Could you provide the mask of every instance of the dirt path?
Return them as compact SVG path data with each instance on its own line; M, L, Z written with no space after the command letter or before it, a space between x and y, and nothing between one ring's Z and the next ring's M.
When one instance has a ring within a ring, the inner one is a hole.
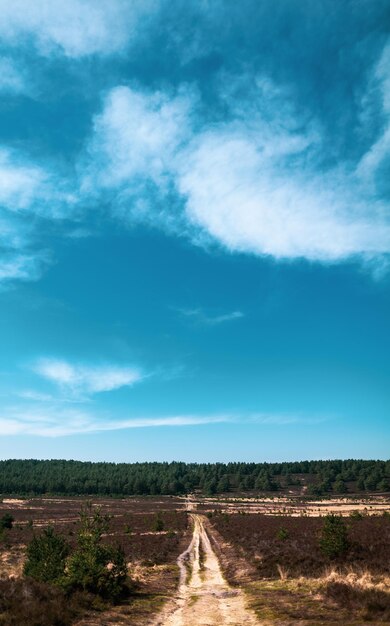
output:
M194 525L194 530L192 540L186 551L179 557L178 562L180 569L180 583L178 593L174 606L169 607L160 617L154 626L244 626L259 626L259 623L251 612L246 609L243 597L239 590L231 588L223 578L217 557L212 548L204 526L203 516L191 514Z

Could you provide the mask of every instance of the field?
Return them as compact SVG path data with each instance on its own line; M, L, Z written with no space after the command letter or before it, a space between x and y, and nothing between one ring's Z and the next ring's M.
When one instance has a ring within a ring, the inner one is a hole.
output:
M176 624L172 616L182 611L181 623L190 626L198 623L194 618L187 624L182 618L195 606L200 610L204 598L209 596L210 602L204 602L205 611L212 609L211 597L230 597L229 609L223 608L219 598L215 611L239 610L246 604L258 618L253 623L282 625L299 624L310 626L325 624L354 625L390 623L390 498L383 495L312 500L287 493L273 498L239 494L205 497L196 494L189 497L165 496L91 499L92 508L110 516L109 530L103 536L103 543L119 544L123 547L131 581L129 593L114 606L88 598L77 601L74 607L49 586L26 581L22 576L26 547L34 537L50 525L63 536L72 548L75 544L80 521L79 513L86 500L80 497L4 497L0 505L0 518L9 513L14 519L12 529L3 529L0 542L0 626L42 626L74 624L78 626ZM329 513L342 514L348 536L348 547L342 555L330 558L320 548L319 540L325 517ZM187 582L177 597L180 571L176 562L180 554L186 554ZM206 575L210 568L221 568L215 592L215 579ZM221 622L214 616L207 623L216 624L241 622ZM42 606L52 607L46 611L47 621L43 621ZM164 605L168 616L158 621ZM200 579L194 584L196 566ZM244 622L252 623L249 613ZM191 550L186 552L192 537Z
M132 619L131 624L142 624L160 609L167 597L173 594L178 582L177 557L189 543L191 533L183 503L170 497L159 498L97 499L92 501L93 506L110 515L109 531L103 538L103 542L118 543L123 547L133 585L129 599L119 607L107 611L104 605L94 607L104 611L104 623L121 623L121 619ZM75 541L79 524L79 512L86 499L80 498L5 498L0 505L0 517L7 513L13 514L13 529L4 531L0 543L0 575L4 582L8 578L20 579L22 572L26 547L34 536L50 525L72 545ZM93 611L90 617L87 610L86 624L101 624L100 612ZM46 590L38 586L33 589L43 603L48 601ZM23 624L23 613L19 622L6 619L0 615L0 624ZM42 607L36 606L36 612L40 613ZM3 587L3 593L9 592L9 588ZM71 615L66 623L72 622ZM28 612L35 609L30 606ZM36 624L40 624L38 615ZM29 616L29 624L33 624Z
M286 625L299 623L306 624L343 624L390 623L390 516L383 501L384 512L378 510L374 502L359 505L347 516L345 510L345 501L325 502L316 515L312 514L317 504L311 503L307 512L303 510L299 516L292 516L287 512L272 515L254 512L253 503L242 506L240 512L233 512L225 503L208 512L210 531L214 547L221 561L226 579L233 585L245 589L251 606L263 623ZM330 504L333 512L343 512L349 545L340 556L329 558L320 548L321 531L324 523L323 508L329 509Z

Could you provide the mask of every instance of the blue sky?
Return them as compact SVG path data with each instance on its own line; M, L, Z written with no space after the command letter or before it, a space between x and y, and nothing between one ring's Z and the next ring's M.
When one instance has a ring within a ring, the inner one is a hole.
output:
M0 0L0 458L71 458L97 460L271 461L322 458L388 458L390 439L390 183L390 9L387 1L281 1L69 0L65 3L54 0Z

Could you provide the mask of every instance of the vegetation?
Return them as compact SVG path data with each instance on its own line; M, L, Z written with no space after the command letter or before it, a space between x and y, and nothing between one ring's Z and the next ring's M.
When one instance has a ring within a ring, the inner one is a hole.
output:
M76 548L69 556L70 550L69 546L62 536L54 532L52 526L45 529L41 535L33 538L27 549L27 558L24 569L24 574L33 578L38 581L57 584L69 591L77 590L94 594L111 601L115 600L124 592L127 576L127 567L124 553L121 548L102 544L102 535L109 530L109 517L102 514L99 508L93 509L91 504L87 504L80 512L81 523L77 538Z
M124 592L127 575L127 569L124 552L121 547L102 545L102 535L108 531L109 523L109 518L101 514L100 509L93 510L89 503L80 513L81 525L78 535L77 548L68 560L65 581L69 588L90 592L111 600L115 600Z
M348 550L349 546L347 527L342 517L338 515L330 514L325 517L321 531L320 544L320 548L325 555L332 559L344 556Z
M61 535L55 533L54 528L50 526L44 530L40 536L35 536L27 547L27 556L24 568L24 574L33 578L38 581L42 582L61 583L64 577L66 562L69 552L69 546Z
M4 503L0 515L16 517L12 529L5 529L0 540L0 626L69 626L85 616L88 623L129 623L140 626L150 621L176 589L178 580L176 558L189 543L189 531L186 511L176 511L177 502L170 498L123 499L99 498L98 503L84 505L80 511L80 498L47 498L31 500L11 510L12 502ZM138 572L142 571L142 581L129 581L126 568L129 561L135 564ZM104 617L97 616L95 611L104 612ZM165 529L155 532L156 525Z
M317 496L332 493L350 493L365 491L390 491L390 461L337 460L331 461L309 461L281 463L245 463L187 464L178 462L168 463L138 463L132 464L98 463L56 460L45 461L31 460L0 461L0 493L26 495L56 494L71 495L178 495L198 490L208 495L233 491L247 491L274 492L281 489L294 488L303 484L308 487L307 494Z
M360 518L350 517L342 518L338 516L312 517L270 516L259 514L250 515L215 513L210 520L212 525L229 545L234 546L238 554L244 557L251 568L253 579L264 578L280 579L282 571L288 573L288 577L313 577L322 576L326 570L332 567L366 569L373 574L390 576L390 517L385 515ZM235 569L241 567L240 563L232 557L230 561L230 571L226 572L231 582L234 583Z
M75 617L82 613L84 607L80 598L69 598L59 587L45 583L38 582L31 578L0 580L0 626L70 626L74 621Z
M0 519L0 531L6 529L12 529L14 520L14 517L9 513L5 513Z
M153 498L99 498L80 509L81 499L77 497L34 498L13 504L12 499L4 502L0 511L0 517L13 518L12 528L4 529L0 545L2 561L1 576L19 577L0 581L0 626L69 626L85 616L88 623L129 623L140 626L150 621L174 593L178 582L176 558L190 543L191 517L183 508L184 500L161 496ZM242 512L225 514L226 498L211 502L207 499L198 505L198 511L207 511L209 536L220 557L228 580L248 590L250 602L261 620L268 619L276 623L341 624L383 623L390 619L389 567L390 559L390 515L374 513L368 500L343 518L337 516L309 517L301 497L301 511L293 518L288 507L275 509L272 499L267 500L274 515L252 513L256 503L237 500L235 504ZM125 574L128 561L132 563L130 572L137 572L138 582L132 583L128 595ZM26 544L28 548L23 577L22 566ZM310 506L318 513L323 505ZM291 473L287 481L296 480ZM338 544L343 549L333 551ZM95 611L105 611L101 617ZM117 546L123 545L125 553Z

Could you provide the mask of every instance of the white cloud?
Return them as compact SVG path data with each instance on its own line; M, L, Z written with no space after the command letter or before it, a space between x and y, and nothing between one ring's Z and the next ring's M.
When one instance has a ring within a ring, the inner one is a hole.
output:
M0 416L0 436L19 435L32 435L48 437L57 437L75 434L82 434L139 428L166 427L178 427L210 424L230 421L230 417L222 415L201 416L193 415L180 415L145 418L140 418L116 420L98 417L78 409L64 409L58 406L19 409L12 408L4 411L4 416Z
M135 37L140 26L139 21L153 10L158 3L153 0L142 0L142 2L129 2L125 0L68 0L64 2L60 0L18 0L0 0L0 35L6 43L20 47L23 42L34 42L40 54L47 56L57 52L72 58L95 54L107 55L120 52L125 49L129 41Z
M329 421L335 419L335 416L327 415L321 415L308 416L300 414L274 413L276 414L258 413L248 416L248 422L251 423L273 426L273 425L278 426L291 425L298 424L313 425Z
M269 156L267 143L249 136L244 127L239 131L224 127L200 136L189 149L178 174L178 188L187 199L186 212L189 220L195 225L203 227L211 236L231 250L289 259L304 257L311 260L333 261L360 254L372 256L390 251L390 228L373 205L367 207L353 191L352 182L338 172L323 174L301 170L301 162L296 168L285 161L283 147ZM286 134L286 151L291 145L291 137ZM284 144L279 136L279 143Z
M244 317L244 314L238 310L227 313L216 315L212 315L208 314L203 310L199 308L194 309L178 309L179 313L188 318L191 318L197 322L201 324L212 326L239 319Z
M89 146L89 154L92 159L92 180L87 181L91 186L112 187L120 187L124 185L135 184L138 178L147 178L162 187L167 183L165 177L170 174L174 157L180 147L191 134L190 122L193 94L186 89L172 98L163 92L147 93L121 86L111 90L104 101L103 112L95 118L93 138Z
M63 360L51 359L40 359L32 368L34 372L57 385L64 391L78 398L85 395L114 390L124 386L130 386L140 381L144 378L144 374L138 369L131 367L127 367L112 365L89 366L80 364L73 364Z
M21 254L17 253L8 253L0 259L0 284L14 281L15 280L37 280L41 275L46 262L46 259L44 254L27 255Z
M113 419L106 415L98 415L75 408L63 407L58 404L47 405L47 403L43 406L33 406L21 408L15 407L4 409L0 418L0 436L19 435L31 435L49 437L59 437L77 434L84 434L143 428L202 426L209 424L238 423L243 424L257 424L265 426L278 426L282 427L297 424L313 425L329 420L326 416L308 417L300 415L259 413L238 415L228 413L205 415L188 414L122 419Z
M269 82L258 80L257 106L234 105L236 119L195 131L196 97L190 92L169 98L165 93L147 94L123 87L113 90L106 99L102 113L96 118L89 153L93 160L94 176L90 179L116 194L116 199L111 197L114 213L128 219L142 219L150 223L170 228L176 220L178 232L190 233L194 242L215 241L229 250L286 259L304 258L315 261L332 262L358 256L370 260L390 252L390 228L385 206L374 199L355 175L342 166L325 172L319 165L322 146L320 131L312 123L308 124L284 102L286 95ZM149 181L155 185L165 201L150 200L150 190L144 182ZM169 194L173 188L178 193L184 210L180 213ZM274 118L270 118L272 109L276 111Z
M12 213L32 212L37 215L52 219L60 219L72 217L77 208L79 197L74 181L68 180L54 172L54 165L50 169L34 163L25 154L0 146L0 207Z
M37 220L32 220L30 215L56 220L74 217L78 209L78 195L71 190L72 183L54 173L49 169L34 163L23 153L0 146L0 243L1 247L0 264L0 282L9 284L17 280L35 280L40 277L45 264L49 261L49 254L44 250L36 248L35 242L39 233L39 224Z
M387 160L387 170L389 170L390 164L390 42L384 48L375 71L372 89L375 90L379 87L382 101L382 110L385 122L380 135L362 158L357 168L357 175L368 180L373 177L382 164Z
M40 402L53 402L55 399L52 395L39 392L32 389L25 389L27 390L22 390L18 395L22 398L28 400L30 400Z
M10 58L4 57L0 59L0 93L7 94L20 94L25 93L28 89L28 84L26 78L15 62L15 61Z
M0 148L0 205L11 211L19 211L24 209L31 208L31 205L44 195L49 176L42 168L31 164L19 154L11 153L8 149Z

